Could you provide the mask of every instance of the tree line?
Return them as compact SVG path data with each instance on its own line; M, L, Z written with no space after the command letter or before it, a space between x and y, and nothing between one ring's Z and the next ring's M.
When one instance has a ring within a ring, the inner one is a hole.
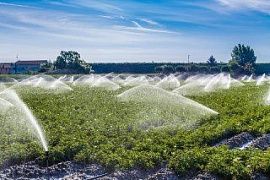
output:
M175 67L171 66L173 65L168 65L158 66L155 68L156 72L161 73L165 73L165 74L169 73L178 72L202 73L218 73L223 72L230 73L235 76L244 74L249 75L254 73L256 69L256 62L257 58L254 51L250 46L246 46L243 44L238 44L238 45L234 47L231 54L231 58L228 63L224 64L225 63L218 63L216 59L215 59L213 55L205 62L207 63L190 63L183 65L179 65Z
M190 63L174 66L170 64L156 65L154 68L154 72L158 73L162 73L166 74L178 72L201 73L218 73L223 72L230 73L236 76L241 74L245 74L249 75L254 73L256 69L256 62L257 58L254 51L250 46L246 46L243 44L239 44L233 48L231 55L231 60L227 63L218 63L214 56L210 56L206 63ZM67 74L74 73L83 73L87 74L91 72L91 65L83 60L78 52L74 51L61 51L59 55L54 62L49 62L43 66L41 70L42 72L63 73ZM140 71L142 73L148 73L153 71L148 69L142 65L140 68L145 68ZM122 67L124 67L132 73L132 64L126 64ZM107 68L110 66L113 67L117 66L117 64L111 63ZM108 68L112 70L113 72L113 68Z

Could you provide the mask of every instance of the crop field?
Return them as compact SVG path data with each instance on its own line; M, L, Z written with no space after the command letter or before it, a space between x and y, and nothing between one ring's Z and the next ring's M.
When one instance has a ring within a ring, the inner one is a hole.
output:
M50 164L71 160L86 163L98 163L110 169L125 169L138 167L144 169L151 169L165 164L172 170L178 174L183 175L193 172L207 172L227 177L248 178L255 172L270 174L270 150L250 147L244 148L230 148L225 145L216 146L222 140L230 138L243 132L247 132L256 138L270 132L270 107L265 102L269 87L266 83L258 86L255 82L243 82L243 85L197 94L188 94L184 96L176 95L174 98L172 90L151 89L152 94L146 95L140 94L143 100L138 100L132 91L133 85L107 89L103 87L83 85L77 86L70 82L65 82L72 90L60 92L40 87L20 86L13 88L18 95L31 111L39 123L43 127L48 145ZM21 163L40 158L40 164L46 165L44 150L40 144L39 139L34 136L27 127L23 127L25 122L9 123L11 116L7 118L5 113L0 113L0 165L5 166ZM165 103L164 97L171 98L170 103ZM149 87L145 86L142 92L148 92ZM6 89L13 84L5 83ZM179 102L182 106L173 106Z

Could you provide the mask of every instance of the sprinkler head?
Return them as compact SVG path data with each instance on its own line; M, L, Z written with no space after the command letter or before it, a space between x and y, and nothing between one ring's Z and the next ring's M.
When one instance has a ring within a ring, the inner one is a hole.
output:
M48 167L49 163L49 151L45 151L45 159L47 167Z
M45 156L48 157L49 155L49 151L45 151Z
M49 158L49 151L45 151L45 158L47 162Z

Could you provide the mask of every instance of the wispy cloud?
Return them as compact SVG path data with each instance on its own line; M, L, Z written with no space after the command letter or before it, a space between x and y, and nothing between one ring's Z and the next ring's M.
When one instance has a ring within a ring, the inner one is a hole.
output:
M15 4L11 3L0 2L0 6L11 6L18 7L29 8L30 6L23 5L19 4Z
M3 18L0 22L0 27L11 29L15 32L12 36L9 35L2 39L1 43L10 44L14 43L14 54L20 54L21 56L25 53L30 53L28 56L30 58L35 56L40 57L37 53L42 51L37 49L38 48L43 49L49 57L57 56L55 54L51 55L46 51L59 51L64 48L73 46L81 52L84 52L87 56L87 50L93 54L95 54L96 59L103 58L119 58L119 53L116 57L116 52L123 51L121 56L132 59L136 57L138 58L143 50L149 51L142 47L147 43L153 48L162 42L167 41L169 42L171 38L168 36L160 36L159 33L169 33L166 31L146 28L137 23L134 20L133 27L117 27L115 23L110 21L113 18L107 17L101 17L98 15L94 15L90 16L82 14L76 14L52 10L32 9L29 8L19 9L15 7L4 8L0 9L0 14ZM116 16L116 19L121 19L125 21L124 23L128 23L132 22L124 17ZM27 46L24 46L26 42L21 39L31 38L31 41L27 40ZM107 21L103 21L102 18L108 18L109 22ZM26 48L32 49L32 55ZM138 54L134 51L139 48L140 50ZM20 44L25 47L20 49ZM101 51L104 55L99 54ZM55 50L51 49L55 46ZM107 52L104 54L105 49ZM103 49L102 51L97 49ZM133 54L131 58L130 54ZM7 48L11 46L6 46Z
M139 23L135 21L131 21L138 29L142 29L143 28Z
M64 7L70 7L75 8L76 6L76 5L61 1L54 1L46 0L47 4L55 6Z
M80 6L83 7L95 9L103 12L111 13L115 13L123 11L124 10L120 7L115 5L113 5L109 3L105 3L101 1L91 0L92 1L84 0L78 0L74 1L68 0L67 3L74 5Z
M270 14L270 1L268 0L217 0L218 3L223 6L229 8L233 10L246 10L244 9L252 10L265 13Z
M107 19L115 19L115 17L107 15L101 15L99 16Z
M150 19L142 18L140 20L147 23L151 25L159 25L159 23Z
M135 21L130 21L132 22L134 26L115 26L116 28L121 29L135 31L139 32L152 33L165 33L169 34L176 33L176 32L165 30L159 29L147 28L142 26L142 25Z

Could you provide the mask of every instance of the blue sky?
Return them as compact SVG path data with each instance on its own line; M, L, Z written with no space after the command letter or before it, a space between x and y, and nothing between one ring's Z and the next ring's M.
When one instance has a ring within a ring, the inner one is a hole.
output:
M74 50L80 52L81 56L89 62L148 62L152 61L159 62L185 62L189 53L193 62L206 61L210 55L214 55L218 61L228 62L233 46L239 43L250 45L255 50L259 62L266 62L270 60L270 0L264 0L75 0L8 0L0 0L0 61L13 61L17 55L22 59L55 59L61 50Z

